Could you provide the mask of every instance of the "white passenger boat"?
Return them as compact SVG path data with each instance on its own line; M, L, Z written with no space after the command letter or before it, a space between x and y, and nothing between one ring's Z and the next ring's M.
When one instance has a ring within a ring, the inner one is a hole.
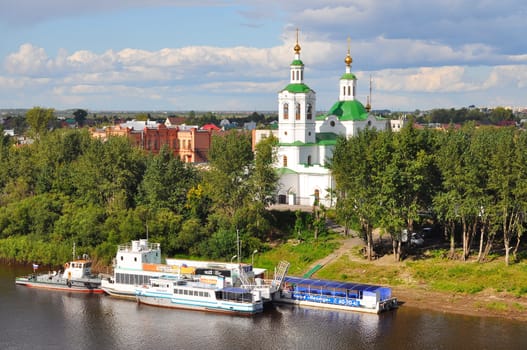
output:
M277 284L272 287L261 278L266 269L255 269L249 264L229 263L209 261L201 261L182 259L168 259L166 264L162 263L160 243L149 243L147 239L133 240L130 244L119 245L113 266L113 274L104 276L101 283L101 288L110 296L134 300L136 299L135 292L139 286L148 285L151 279L163 276L185 277L200 276L222 277L226 287L242 286L248 289L258 289L264 299L270 300L272 291L278 291Z
M203 276L192 278L180 278L173 276L151 279L148 285L141 286L136 289L136 297L138 303L154 306L178 309L183 309L194 310L250 316L263 311L263 303L260 292L236 287L224 287L224 278L216 276Z
M283 281L281 292L275 294L274 301L281 303L288 303L297 305L340 310L365 312L368 313L378 313L398 307L396 298L392 297L391 292L391 288L381 286L335 281L304 278L286 276Z

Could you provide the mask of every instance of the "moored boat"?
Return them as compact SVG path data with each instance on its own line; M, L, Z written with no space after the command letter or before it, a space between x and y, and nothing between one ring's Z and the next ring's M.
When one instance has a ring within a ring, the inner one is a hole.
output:
M15 284L28 287L44 289L62 291L81 293L104 293L100 287L101 283L101 278L92 274L91 269L92 263L86 255L83 259L78 259L65 263L63 271L51 271L47 273L37 274L35 264L33 273L29 275L20 277L16 277Z
M263 311L263 302L259 292L237 287L224 287L224 278L215 276L202 276L190 278L186 278L171 276L152 279L148 285L141 286L136 289L136 297L139 304L169 308L193 310L250 316Z
M127 244L119 245L117 251L113 266L113 274L103 277L101 285L104 292L114 297L135 300L136 296L135 292L138 287L150 284L151 279L170 276L175 278L184 277L192 278L202 276L209 276L213 278L222 277L226 287L242 286L246 289L258 289L265 300L271 300L271 294L277 290L278 284L270 285L270 281L266 281L262 278L266 269L255 269L250 264L180 259L166 259L166 263L162 263L160 243L151 243L146 239L139 239Z
M397 307L397 299L391 296L391 288L387 287L373 285L304 278L286 276L283 281L281 292L274 295L274 301L280 303L287 303L296 305L340 310L364 312L377 314Z

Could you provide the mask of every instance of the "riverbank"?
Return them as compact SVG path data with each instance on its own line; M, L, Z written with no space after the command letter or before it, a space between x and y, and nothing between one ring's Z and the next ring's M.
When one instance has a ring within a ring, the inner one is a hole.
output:
M421 255L417 258L409 257L406 261L396 262L390 254L379 259L368 261L357 254L362 244L361 239L350 237L342 240L341 246L326 257L311 264L310 268L318 264L324 266L311 277L327 279L352 281L390 286L392 290L392 295L396 297L403 307L408 307L469 316L492 317L527 322L527 311L526 276L527 266L525 262L507 268L502 261L483 263L454 261Z
M527 297L514 297L505 293L483 292L474 295L462 293L451 293L431 291L424 287L407 287L397 286L392 288L393 294L403 306L400 307L409 307L446 313L471 316L501 318L506 319L527 322Z

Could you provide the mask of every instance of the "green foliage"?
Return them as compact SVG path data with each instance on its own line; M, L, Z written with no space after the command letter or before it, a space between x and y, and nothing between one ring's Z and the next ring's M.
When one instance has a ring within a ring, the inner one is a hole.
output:
M54 109L47 109L39 107L35 107L27 111L26 116L26 120L33 134L38 137L43 134L47 131L48 125L54 118Z
M75 120L79 127L81 127L84 125L86 118L88 114L87 111L86 111L82 109L77 109L77 110L73 112L73 113Z

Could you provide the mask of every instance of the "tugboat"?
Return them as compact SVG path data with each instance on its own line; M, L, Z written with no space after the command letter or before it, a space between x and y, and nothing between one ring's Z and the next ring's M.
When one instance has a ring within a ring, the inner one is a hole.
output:
M92 262L86 254L81 259L75 259L64 264L64 268L63 272L58 271L54 271L42 274L37 274L36 272L38 265L33 264L33 273L29 275L20 277L16 277L15 284L28 287L71 292L82 293L103 293L101 286L101 277L92 275L91 270Z

